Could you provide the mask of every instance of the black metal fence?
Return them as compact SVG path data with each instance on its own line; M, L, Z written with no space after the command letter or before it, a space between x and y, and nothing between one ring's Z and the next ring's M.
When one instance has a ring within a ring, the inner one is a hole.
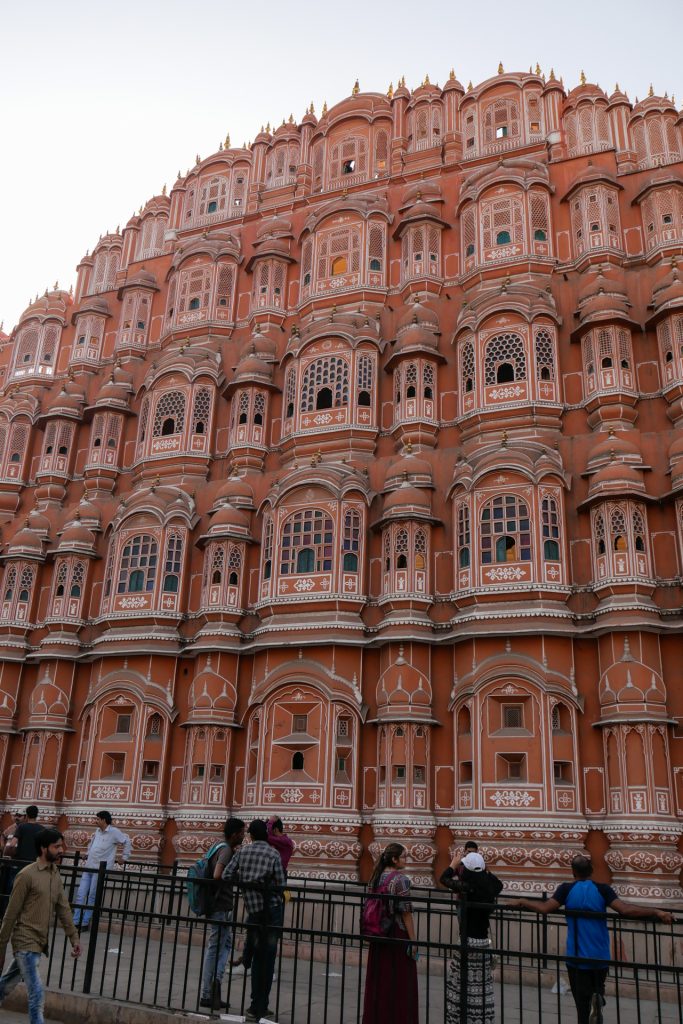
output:
M77 962L70 957L70 946L57 925L51 936L46 979L49 988L93 995L182 1012L217 1013L200 1005L202 967L214 924L191 913L187 905L185 873L178 864L164 870L144 864L111 871L100 865L91 925L82 936L83 956ZM467 923L474 906L441 890L413 889L411 895L416 933L419 1022L439 1024L447 1019L465 1024L467 999L480 989L477 971L492 968L493 994L483 985L480 998L489 1002L482 1020L517 1022L576 1021L576 1011L568 986L564 954L566 920L563 914L543 916L505 907L505 895L491 913L491 946L481 954L467 946ZM369 942L359 934L365 887L359 884L290 878L282 925L270 928L277 942L275 976L269 1004L275 1020L287 1024L354 1024L362 1019ZM606 994L605 1022L683 1022L683 927L610 916L606 916L612 951ZM221 991L222 1000L238 1018L251 1004L251 976L229 962ZM235 909L228 924L233 960L246 943L247 925L242 894L236 894ZM82 873L94 871L77 864L62 864L62 871L69 900L78 911L76 896ZM396 970L407 964L406 942L385 940L395 948ZM391 989L374 993L383 1006L393 998Z

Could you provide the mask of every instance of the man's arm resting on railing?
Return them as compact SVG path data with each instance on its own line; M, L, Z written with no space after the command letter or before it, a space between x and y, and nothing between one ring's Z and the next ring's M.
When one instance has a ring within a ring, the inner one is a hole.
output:
M561 905L557 900L550 898L543 900L532 900L523 898L509 901L501 905L507 908L524 909L538 912L544 914L552 913L560 909Z
M616 899L610 904L610 908L621 916L633 918L656 918L663 923L670 924L674 921L671 913L661 910L640 905L633 904L621 899Z

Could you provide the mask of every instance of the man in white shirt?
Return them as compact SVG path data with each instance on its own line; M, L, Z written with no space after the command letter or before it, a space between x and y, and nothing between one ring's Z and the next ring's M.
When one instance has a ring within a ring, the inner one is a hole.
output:
M105 861L108 869L112 869L117 859L117 848L120 844L123 848L121 861L125 863L131 855L131 842L130 837L112 825L112 817L109 811L103 810L96 814L97 827L88 847L84 866L92 870L83 872L78 891L76 902L81 908L92 907L95 902L98 876L97 871L101 862ZM92 913L92 909L77 909L74 914L74 921L81 931L88 930Z

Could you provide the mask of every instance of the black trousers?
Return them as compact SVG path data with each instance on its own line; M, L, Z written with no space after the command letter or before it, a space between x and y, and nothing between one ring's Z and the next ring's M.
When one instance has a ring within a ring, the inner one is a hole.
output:
M608 969L580 969L575 967L567 966L570 985L577 1011L577 1024L589 1024L592 997L596 992L601 998L601 1003L604 996L605 982L608 973ZM602 1020L602 1011L595 1019L596 1024Z

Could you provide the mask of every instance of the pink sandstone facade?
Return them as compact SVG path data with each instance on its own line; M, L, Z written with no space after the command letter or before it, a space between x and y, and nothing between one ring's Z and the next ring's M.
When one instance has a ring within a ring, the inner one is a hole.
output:
M336 878L366 877L371 854L388 839L404 840L415 877L429 884L452 843L474 835L509 888L536 892L567 876L570 854L586 848L623 895L679 900L683 798L683 278L683 116L666 96L636 102L584 82L568 93L553 74L505 72L467 90L458 82L352 95L331 108L259 133L248 149L221 145L83 258L73 294L56 288L32 303L0 346L0 777L5 811L34 801L82 848L96 809L107 806L132 837L137 858L193 858L229 812L247 818L279 811L297 843L294 872Z

